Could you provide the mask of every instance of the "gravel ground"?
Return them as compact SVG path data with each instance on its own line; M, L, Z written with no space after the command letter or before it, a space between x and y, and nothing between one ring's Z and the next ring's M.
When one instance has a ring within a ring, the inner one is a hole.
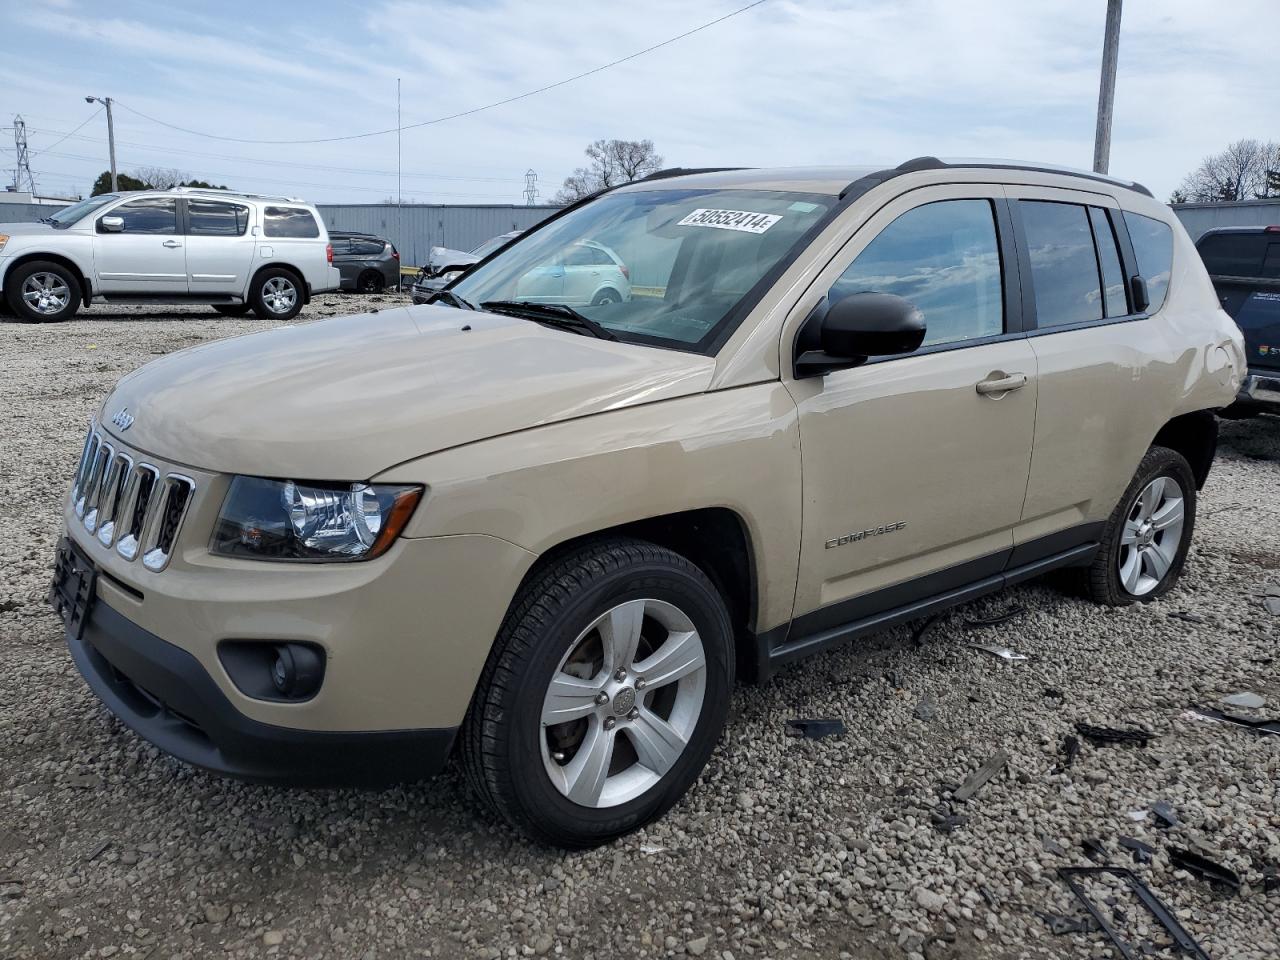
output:
M638 957L642 956L928 958L1106 957L1114 955L1101 932L1054 935L1038 913L1081 914L1054 869L1085 862L1081 840L1098 837L1112 862L1134 868L1215 959L1280 956L1280 890L1263 891L1262 868L1280 864L1280 739L1186 717L1185 710L1246 689L1266 696L1270 715L1280 716L1279 618L1266 612L1261 597L1280 577L1280 418L1224 423L1218 462L1203 494L1195 544L1181 588L1161 602L1122 610L1096 608L1051 583L1035 583L952 612L915 641L912 628L895 630L791 668L766 686L738 690L730 727L701 782L663 821L604 850L570 854L534 847L482 815L455 774L386 792L286 791L225 781L184 767L139 740L102 709L74 670L44 598L59 514L87 418L116 379L154 355L268 325L192 309L94 307L83 319L53 328L0 324L0 562L7 574L0 583L0 958L109 957ZM1059 744L1078 722L1147 728L1158 736L1146 747L1084 745L1065 771ZM1000 749L1010 763L969 801L944 808L970 819L948 834L930 823L946 792ZM1245 886L1230 896L1170 866L1173 846L1197 848L1239 872ZM819 740L787 738L786 719L843 717L848 732ZM351 312L404 299L325 296L306 315ZM1095 889L1125 914L1124 929L1137 938L1157 934L1116 890ZM1129 815L1164 799L1180 821L1169 830ZM1010 664L964 645L971 641L1007 643L1030 659ZM1155 847L1154 862L1136 866L1117 840L1127 834ZM974 629L965 622L1021 607L1001 625Z

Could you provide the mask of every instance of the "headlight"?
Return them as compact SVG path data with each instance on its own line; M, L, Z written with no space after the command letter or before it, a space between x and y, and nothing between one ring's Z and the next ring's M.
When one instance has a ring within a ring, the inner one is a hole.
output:
M212 553L267 560L340 561L369 559L385 552L403 529L422 495L421 486L350 484L316 484L238 476L233 481L221 509L211 543Z
M462 275L464 271L460 270L452 270L441 275L441 279L446 282L451 282Z

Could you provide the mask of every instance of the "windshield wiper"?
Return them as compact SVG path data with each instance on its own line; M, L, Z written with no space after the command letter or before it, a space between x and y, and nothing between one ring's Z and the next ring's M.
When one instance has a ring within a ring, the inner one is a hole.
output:
M541 303L526 301L487 301L480 304L483 309L492 312L518 316L551 326L583 333L603 340L618 341L618 337L598 323L566 305L551 303Z
M48 217L38 219L39 223L56 225L56 222L52 216Z
M478 309L475 305L450 290L441 289L435 293L432 302L439 302L443 300L450 305L460 309L473 310Z

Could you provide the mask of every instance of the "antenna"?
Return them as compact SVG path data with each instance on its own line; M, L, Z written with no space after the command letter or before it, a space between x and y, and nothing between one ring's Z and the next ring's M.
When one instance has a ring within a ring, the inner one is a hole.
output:
M15 115L14 122L14 136L16 160L16 165L14 179L14 190L18 192L28 192L34 195L36 191L34 180L29 161L27 136L25 122L20 115Z
M532 169L528 169L525 175L525 182L524 195L528 206L535 205L539 192L537 185L537 173Z

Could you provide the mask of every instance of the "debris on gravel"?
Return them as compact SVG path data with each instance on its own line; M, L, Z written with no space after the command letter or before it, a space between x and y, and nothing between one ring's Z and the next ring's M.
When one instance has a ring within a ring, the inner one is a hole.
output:
M764 686L737 688L730 725L700 782L663 819L608 847L572 853L533 846L485 815L456 773L379 792L285 790L218 779L169 759L114 720L81 682L45 598L61 510L87 421L115 380L157 355L273 326L250 317L223 318L207 308L95 306L65 325L0 324L0 565L0 958L7 960L259 958L609 958L1010 960L1116 956L1104 933L1082 923L1080 905L1056 870L1087 863L1081 842L1096 837L1158 896L1209 957L1258 960L1280 956L1280 739L1191 712L1244 690L1280 703L1276 648L1280 622L1259 600L1277 585L1280 552L1280 418L1225 421L1182 583L1161 601L1120 609L1093 606L1057 580L1032 581L924 624L906 624L785 669ZM1145 749L1085 746L1068 765L1060 747L1076 723L1114 723L1151 732ZM1000 750L1008 760L963 809L969 820L943 831L958 785ZM1234 897L1174 863L1175 849L1191 852L1239 878ZM785 737L787 719L843 717L844 734L817 740ZM295 323L368 309L365 298L326 294ZM1016 665L973 654L965 642L996 637L1032 659ZM1163 800L1178 813L1168 829L1126 816ZM997 620L1017 605L1017 617L977 635L964 622ZM1132 919L1160 938L1160 926L1122 900ZM1055 935L1044 913L1077 924ZM386 294L378 308L394 309L408 298ZM1152 851L1143 862L1120 834ZM915 716L924 701L935 711L927 723Z

